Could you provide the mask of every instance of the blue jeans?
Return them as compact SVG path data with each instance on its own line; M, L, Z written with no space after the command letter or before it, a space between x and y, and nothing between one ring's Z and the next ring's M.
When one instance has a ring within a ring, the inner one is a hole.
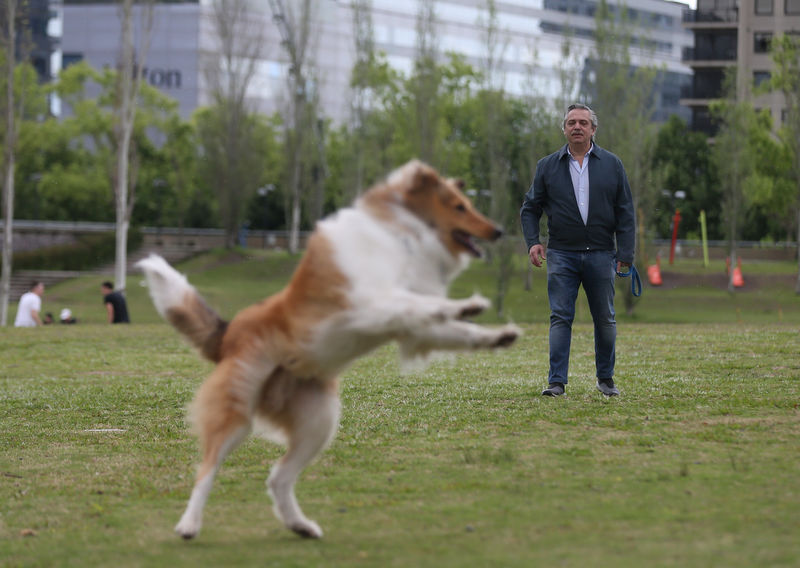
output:
M550 366L548 382L567 384L572 329L579 286L583 285L594 324L595 359L597 379L612 378L614 373L616 328L614 304L616 265L615 251L596 251L574 252L549 249L547 254L548 293L551 312L549 337L550 349Z

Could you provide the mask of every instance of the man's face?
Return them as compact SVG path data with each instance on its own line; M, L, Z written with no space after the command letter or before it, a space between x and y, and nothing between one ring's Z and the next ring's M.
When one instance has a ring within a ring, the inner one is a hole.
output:
M43 283L40 283L34 287L32 291L36 294L41 297L44 293L45 287Z
M573 109L568 113L564 127L564 134L570 144L580 145L589 143L596 129L592 124L590 111L583 109Z

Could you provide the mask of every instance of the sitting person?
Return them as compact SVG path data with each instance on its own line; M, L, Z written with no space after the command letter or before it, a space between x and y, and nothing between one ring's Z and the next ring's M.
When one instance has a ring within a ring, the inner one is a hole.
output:
M14 324L15 327L35 327L43 325L43 322L39 315L41 310L42 298L45 287L44 283L40 281L34 281L26 294L22 295L19 301L18 308Z
M108 318L108 322L113 324L120 323L128 323L130 322L125 298L121 291L114 291L113 286L111 282L106 281L101 285L101 289L103 296L103 300L106 307Z
M71 310L65 307L60 313L60 323L65 324L73 324L77 323L77 319L73 317Z

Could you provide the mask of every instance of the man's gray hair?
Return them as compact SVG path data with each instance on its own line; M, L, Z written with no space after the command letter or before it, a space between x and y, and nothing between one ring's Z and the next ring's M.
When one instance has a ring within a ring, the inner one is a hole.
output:
M565 128L567 117L570 111L577 109L587 110L590 114L590 118L592 126L596 129L598 125L598 121L596 113L587 105L580 103L570 104L565 113L562 122L562 130Z

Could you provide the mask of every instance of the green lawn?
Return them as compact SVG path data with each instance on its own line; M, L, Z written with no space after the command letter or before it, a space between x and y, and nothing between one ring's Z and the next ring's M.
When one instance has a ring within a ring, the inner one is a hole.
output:
M326 531L322 541L306 541L285 530L273 516L263 481L281 449L259 440L248 441L228 459L209 498L203 531L195 542L183 542L172 533L190 492L197 457L196 444L184 425L184 408L210 367L157 318L136 275L129 280L128 295L134 325L103 326L98 282L89 277L56 285L46 293L45 308L71 307L82 323L38 329L0 329L0 566L521 566L677 566L797 566L800 562L800 469L800 342L797 300L781 281L733 294L702 285L696 290L647 288L632 317L620 314L617 366L622 397L606 400L594 389L592 330L585 310L575 328L568 396L557 400L539 396L547 371L547 311L543 272L535 272L533 290L522 292L522 269L509 297L505 316L521 324L526 334L509 351L465 355L436 362L425 371L400 374L393 347L386 347L355 363L342 380L343 415L340 430L331 448L302 477L296 493L305 511ZM281 286L295 262L288 254L242 260L219 252L180 267L225 316ZM480 290L492 298L492 280L479 262L453 286L454 297Z

